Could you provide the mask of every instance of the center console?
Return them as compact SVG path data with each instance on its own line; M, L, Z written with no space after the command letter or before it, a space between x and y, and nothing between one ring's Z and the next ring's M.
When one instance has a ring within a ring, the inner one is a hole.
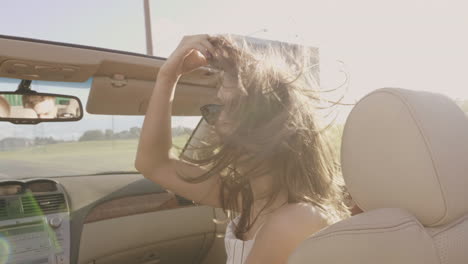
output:
M59 184L54 181L42 179L41 180L21 181L4 181L0 182L0 263L17 264L70 264L70 229L69 208L65 193Z

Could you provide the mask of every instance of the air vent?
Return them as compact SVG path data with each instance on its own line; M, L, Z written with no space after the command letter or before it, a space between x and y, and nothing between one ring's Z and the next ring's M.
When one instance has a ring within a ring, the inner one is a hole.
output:
M1 218L5 218L7 217L7 213L6 200L2 199L0 199L0 220Z
M27 196L23 196L21 199L23 208L24 215L37 215L48 214L66 211L67 207L66 208L65 200L63 194L50 194L46 195L37 195L33 196L31 195Z

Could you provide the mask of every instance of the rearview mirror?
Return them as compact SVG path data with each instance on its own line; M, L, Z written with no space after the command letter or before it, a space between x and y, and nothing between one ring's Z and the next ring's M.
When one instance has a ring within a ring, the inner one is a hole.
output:
M83 110L81 102L77 97L73 96L57 94L41 93L32 91L18 92L0 92L0 121L5 121L17 124L36 124L42 122L53 122L76 121L80 120L83 115Z

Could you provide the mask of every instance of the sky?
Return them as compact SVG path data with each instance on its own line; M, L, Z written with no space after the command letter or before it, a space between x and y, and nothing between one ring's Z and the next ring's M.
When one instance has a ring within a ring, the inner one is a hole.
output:
M386 87L398 87L446 94L452 98L468 98L468 90L465 83L468 57L468 37L465 32L468 27L468 2L461 0L394 0L390 1L372 0L291 0L287 1L257 0L216 1L212 0L168 0L164 1L150 0L153 40L155 55L167 57L184 35L207 33L231 33L290 42L319 48L321 63L321 85L326 89L338 86L344 79L337 61L343 61L350 80L344 102L354 102L375 89ZM0 34L26 37L94 46L141 53L146 53L143 8L143 0L82 0L78 1L60 0L17 0L0 2ZM342 110L341 121L345 118L348 108Z

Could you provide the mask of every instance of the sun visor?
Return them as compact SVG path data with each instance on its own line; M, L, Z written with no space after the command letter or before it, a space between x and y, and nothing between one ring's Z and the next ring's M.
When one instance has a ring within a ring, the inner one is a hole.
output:
M155 81L146 80L126 79L116 75L112 78L105 76L94 77L86 107L86 111L91 114L116 115L144 115L148 106L149 100L155 85ZM200 115L200 107L206 104L213 102L216 96L216 89L212 87L193 85L180 83L177 87L173 107L173 115L178 116L196 116Z

